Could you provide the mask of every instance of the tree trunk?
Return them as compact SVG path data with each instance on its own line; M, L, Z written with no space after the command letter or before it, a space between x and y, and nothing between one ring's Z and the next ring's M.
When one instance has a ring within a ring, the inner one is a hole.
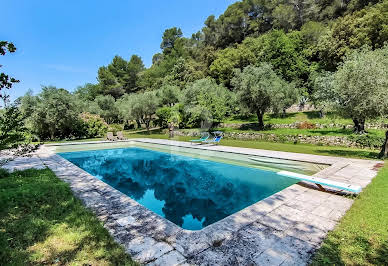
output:
M320 108L319 112L319 116L320 118L324 118L325 114L325 113L322 108L321 110Z
M54 129L51 127L49 131L50 131L50 139L53 140L54 140Z
M365 132L365 119L361 119L353 118L354 126L354 132L360 134L366 133Z
M286 108L283 108L283 111L282 116L285 117L286 117Z
M136 120L138 130L139 129L141 129L141 122L138 120Z
M380 151L379 158L381 159L388 158L388 131L387 129L385 136L386 134L385 139L385 141L383 145L382 146L381 153Z
M169 138L173 138L174 136L174 124L173 123L169 123Z
M264 125L263 118L264 112L261 112L259 109L257 112L258 122L258 126L259 130L263 130L264 129Z
M150 119L146 119L148 118L144 119L144 120L146 127L148 133L149 131L150 123Z

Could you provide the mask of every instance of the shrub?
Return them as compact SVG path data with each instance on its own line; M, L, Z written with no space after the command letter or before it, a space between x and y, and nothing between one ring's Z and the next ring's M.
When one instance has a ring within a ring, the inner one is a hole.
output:
M0 168L0 179L3 178L5 178L9 176L11 174L8 172L9 171L3 168Z
M0 149L12 148L16 148L20 145L24 143L28 143L27 135L28 133L24 125L23 117L19 109L15 106L10 106L5 108L4 108L0 114Z
M364 147L376 148L380 148L383 144L384 143L384 139L378 136L367 134L360 135L356 134L358 135L352 135L348 136L348 139L355 142L361 146Z
M307 121L304 121L300 123L297 125L298 130L299 129L315 129L316 127L316 125Z
M289 141L290 140L286 137L288 136L280 135L278 137L278 141L282 143L285 143Z
M39 137L39 139L56 139L77 138L82 137L84 125L79 116L80 110L80 106L75 96L65 90L49 86L51 87L43 87L41 93L35 97L28 93L21 99L21 104L20 108L23 114L26 118L26 124L30 128L31 132Z
M81 134L86 137L90 138L93 137L104 136L108 130L108 126L104 119L98 115L91 114L86 112L81 114L80 117L83 122L84 126L83 132Z
M156 110L156 115L158 118L156 122L160 127L165 128L168 126L168 122L171 116L172 111L170 107L162 107Z

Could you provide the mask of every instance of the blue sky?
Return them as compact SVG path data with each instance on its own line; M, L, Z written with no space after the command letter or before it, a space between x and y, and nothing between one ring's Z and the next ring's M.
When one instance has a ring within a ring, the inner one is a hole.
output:
M189 36L203 27L203 23L208 16L212 14L219 16L234 0L172 0L166 1L150 0L146 1L136 0L109 1L91 0L52 0L48 1L15 0L9 1L1 0L1 13L3 24L0 31L0 39L13 42L18 49L16 53L0 57L1 70L22 81L10 90L11 99L21 96L30 88L35 93L39 92L41 85L52 85L73 91L78 86L88 82L95 83L98 67L109 63L115 55L119 55L128 60L133 53L141 56L147 68L151 63L152 55L160 51L159 47L163 31L167 28L175 26L182 29L184 36Z

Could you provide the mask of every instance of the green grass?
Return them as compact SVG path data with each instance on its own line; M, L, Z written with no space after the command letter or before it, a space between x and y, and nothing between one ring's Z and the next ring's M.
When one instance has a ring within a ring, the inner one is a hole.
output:
M353 123L351 119L347 119L342 117L338 114L334 112L329 112L322 118L319 117L319 112L315 111L310 111L306 112L287 113L284 117L272 114L264 114L264 124L291 124L296 122L300 122L307 121L311 123L327 124L331 124L352 125ZM237 116L235 117L231 117L225 120L225 123L234 123L238 124L243 123L257 123L257 116L251 115L252 116L244 117ZM388 122L386 119L379 119L372 121L367 121L368 123L375 122Z
M53 265L136 265L124 251L122 247L115 243L107 231L93 214L82 206L81 202L73 196L68 185L57 178L51 170L31 170L12 173L7 176L0 171L0 265L41 265L46 264Z
M272 114L265 114L264 119L264 123L269 124L291 124L297 122L308 121L312 123L328 124L337 123L335 124L351 125L353 120L349 119L345 119L339 116L338 114L330 112L324 117L322 118L319 117L319 113L316 111L310 111L308 112L287 113L284 117ZM257 116L252 115L247 117L232 117L226 120L225 123L257 123Z
M388 161L386 161L386 166L379 171L378 175L356 199L352 207L343 218L335 230L329 233L322 246L316 254L311 265L388 265L388 195Z
M301 153L323 155L345 157L353 158L376 159L378 155L379 151L378 150L364 149L359 149L343 147L331 146L321 146L305 144L295 144L283 143L269 142L249 140L241 140L225 139L227 138L221 140L221 145L239 147L253 148L260 149ZM125 133L126 138L145 138L168 139L168 134L161 134L160 131L156 131L156 133L147 134L146 132L134 134L129 134ZM181 136L175 136L174 140L184 141L188 141L191 139L195 139L195 137Z

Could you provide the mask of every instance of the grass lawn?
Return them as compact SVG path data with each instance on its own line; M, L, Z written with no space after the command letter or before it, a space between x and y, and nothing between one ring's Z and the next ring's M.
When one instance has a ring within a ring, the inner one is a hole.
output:
M300 122L307 121L311 123L327 124L331 124L352 125L353 123L351 119L347 119L343 118L337 114L332 112L327 113L323 118L319 118L319 112L315 111L309 111L305 112L287 113L284 117L272 114L264 114L264 124L291 124L296 122ZM253 115L247 117L239 117L239 116L227 118L224 123L233 123L237 124L244 123L257 123L257 116ZM388 122L386 119L379 119L371 121L367 121L368 123L375 122Z
M315 255L312 265L320 265L324 264L331 265L388 265L388 164L387 160L384 168L380 170L379 174L372 182L356 199L352 207L342 219L340 223L334 231L330 232L319 251Z
M353 120L349 119L345 119L334 113L328 113L325 117L321 118L319 116L319 112L315 111L309 111L305 112L287 113L286 112L286 116L282 116L271 114L264 114L264 123L271 124L291 124L297 122L308 121L312 123L328 124L337 123L335 124L351 125ZM257 123L257 115L252 115L247 117L241 117L237 116L228 118L224 123L234 123L238 124L243 123Z
M0 265L41 265L46 264L53 265L136 265L124 251L122 247L115 243L107 231L93 214L82 206L80 201L74 197L68 185L57 178L51 170L36 170L32 169L13 173L7 176L0 170Z

